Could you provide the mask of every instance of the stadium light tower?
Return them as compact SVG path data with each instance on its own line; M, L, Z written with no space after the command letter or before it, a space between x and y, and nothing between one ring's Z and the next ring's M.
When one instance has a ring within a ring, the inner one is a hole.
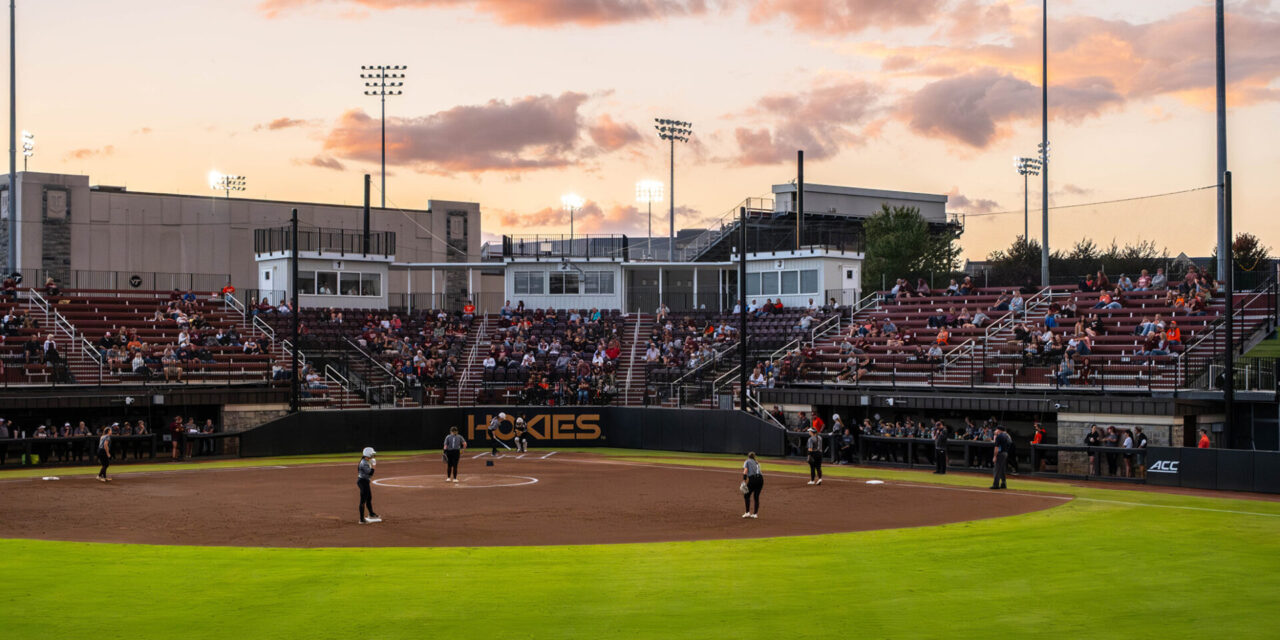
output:
M1028 189L1028 176L1032 176L1039 175L1040 165L1039 161L1035 158L1014 156L1014 166L1018 173L1024 177L1024 232L1023 236L1024 242L1029 241L1029 212Z
M35 147L34 140L34 136L31 132L24 130L22 133L22 144L24 160L24 172L27 171L28 159L33 156Z
M364 95L369 96L379 96L381 105L381 207L386 208L386 188L385 181L386 173L385 116L386 97L402 95L403 80L405 76L404 72L408 67L401 65L365 65L361 67L363 72L360 77L366 81Z
M658 132L660 139L670 141L670 177L668 198L670 203L669 232L669 241L668 262L674 262L675 231L674 194L674 145L675 141L687 142L692 132L692 123L669 119L655 119L655 128Z
M569 212L570 218L570 242L569 249L572 250L572 244L574 236L574 213L582 208L585 203L583 198L573 193L569 193L561 196L561 201L564 208Z
M646 203L648 206L648 234L646 242L646 255L651 255L652 223L652 204L655 202L662 202L663 198L663 182L656 180L641 180L636 183L636 201L640 203Z
M246 180L245 176L239 175L225 175L213 169L208 175L209 183L210 188L216 191L224 191L228 199L232 191L244 191L246 188Z

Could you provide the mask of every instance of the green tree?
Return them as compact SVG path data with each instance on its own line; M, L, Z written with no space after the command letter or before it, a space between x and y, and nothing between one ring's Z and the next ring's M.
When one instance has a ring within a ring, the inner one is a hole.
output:
M886 204L864 223L866 254L863 271L865 288L880 288L882 281L890 286L898 278L929 278L942 274L950 275L957 269L959 260L958 231L950 227L940 232L931 232L928 223L920 216L919 209L914 207L890 207Z

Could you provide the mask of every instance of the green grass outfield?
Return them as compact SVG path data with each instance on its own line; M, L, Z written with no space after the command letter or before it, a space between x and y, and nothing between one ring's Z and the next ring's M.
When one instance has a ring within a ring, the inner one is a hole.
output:
M477 548L287 549L173 547L0 540L0 639L205 638L259 640L270 638L447 638L824 638L1276 638L1280 630L1280 503L1074 486L1013 478L1011 488L1071 494L1078 498L1061 506L1025 515L931 527L774 539L589 546ZM827 475L985 486L986 478L959 474L938 478L921 472L835 467ZM609 455L645 460L736 467L734 458L614 450ZM800 472L795 465L765 464L766 473ZM225 461L220 466L281 464L275 460ZM288 463L333 462L333 456L313 456ZM763 516L770 514L766 488Z

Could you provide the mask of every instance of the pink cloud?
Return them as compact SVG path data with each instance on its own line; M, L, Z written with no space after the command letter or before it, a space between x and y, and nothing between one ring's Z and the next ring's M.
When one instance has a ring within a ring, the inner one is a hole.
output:
M597 202L587 201L581 210L575 211L573 219L575 233L586 234L604 234L615 233L631 235L645 235L647 227L647 212L633 205L612 204L606 207ZM499 210L487 214L496 216L500 229L506 232L522 230L567 230L570 223L570 217L567 211L561 207L545 207L534 211L526 212ZM690 219L683 216L696 216L698 212L678 206L677 219ZM655 222L666 220L666 209L654 210Z
M1040 113L1041 91L1039 87L1019 78L991 69L985 69L930 83L900 103L897 116L906 121L912 130L924 136L950 139L975 148L984 148L1005 135L1008 122L1033 117ZM1085 78L1057 85L1051 94L1050 106L1053 117L1075 122L1123 103L1123 98L1107 78Z
M317 155L308 159L298 159L293 162L296 164L315 167L340 171L345 171L346 167L339 161L333 157L322 155Z
M640 138L635 129L604 115L589 127L584 126L579 110L588 100L587 94L567 92L557 96L543 95L507 100L492 100L484 104L459 106L424 117L387 119L387 154L389 163L410 166L420 171L435 173L498 171L513 172L570 166L597 152L618 149ZM325 137L324 150L336 157L374 162L379 156L379 121L360 110L352 110L343 114ZM591 138L599 147L587 150L584 138Z
M958 187L953 187L948 193L947 210L970 214L985 214L1000 210L1000 206L997 201L990 199L968 197L960 193Z
M819 160L834 157L844 147L859 143L863 135L856 129L865 123L877 104L880 90L868 82L854 81L840 84L821 86L799 94L777 94L762 98L748 114L773 121L771 127L740 127L733 131L739 152L734 161L741 165L765 165L794 161L797 150L804 149L808 159Z

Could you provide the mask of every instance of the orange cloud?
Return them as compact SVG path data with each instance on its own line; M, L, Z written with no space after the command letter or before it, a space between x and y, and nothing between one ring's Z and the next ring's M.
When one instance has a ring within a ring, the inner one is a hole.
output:
M582 234L608 234L645 235L647 231L647 212L633 205L612 204L606 207L595 201L587 201L581 210L575 211L573 216L574 232ZM545 207L535 211L523 213L509 210L489 211L486 215L496 216L500 228L507 229L549 230L567 230L571 220L568 211L560 207ZM685 207L677 207L677 220L690 220L699 218L699 212ZM665 209L654 212L655 220L665 220L667 213Z
M587 27L705 13L707 9L707 0L272 0L263 0L259 5L259 10L269 17L276 17L299 8L324 5L355 6L370 10L384 10L406 8L433 9L466 8L493 16L499 23L540 27L548 27L571 24Z
M322 155L317 155L308 159L300 159L293 161L296 164L340 171L345 171L346 167L339 161L333 157Z
M954 187L946 194L948 197L947 210L969 214L985 214L1000 210L999 202L991 199L977 198L970 198L960 193L958 187Z
M115 150L113 145L107 145L99 149L89 148L82 148L73 150L68 152L64 155L64 159L71 160L71 159L82 160L100 156L110 156L114 155Z
M258 124L253 127L253 131L266 130L272 131L303 126L309 123L305 120L285 117L280 117L263 124Z
M847 33L859 32L869 28L886 28L924 25L933 20L946 4L945 0L757 0L749 13L752 22L763 22L779 16L788 17L797 29L808 32Z
M607 114L601 116L593 125L588 128L588 134L597 147L605 151L615 151L628 145L642 141L643 137L633 125L625 123L618 123Z

